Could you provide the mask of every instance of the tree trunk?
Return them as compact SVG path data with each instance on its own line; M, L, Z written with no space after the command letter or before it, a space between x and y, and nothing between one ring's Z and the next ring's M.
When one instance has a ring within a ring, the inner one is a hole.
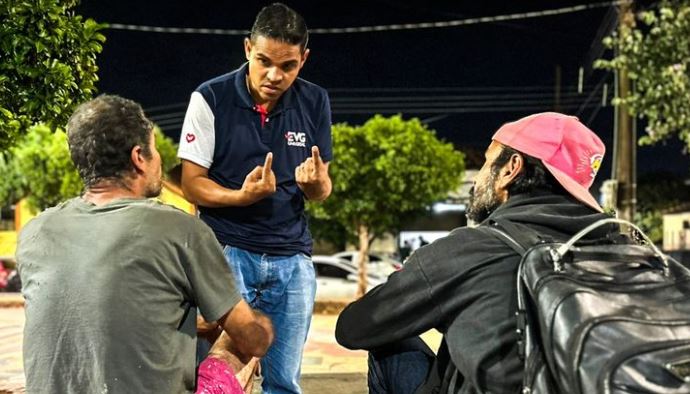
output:
M359 274L358 287L356 297L361 298L367 290L367 268L369 244L369 235L368 226L364 224L359 224L358 229L359 247L358 260Z

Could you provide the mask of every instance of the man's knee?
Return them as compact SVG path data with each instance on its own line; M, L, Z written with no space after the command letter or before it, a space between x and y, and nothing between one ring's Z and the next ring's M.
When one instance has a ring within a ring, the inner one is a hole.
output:
M413 393L426 380L435 356L429 347L418 337L406 339L369 353L368 362L369 369L368 378L369 390L373 393Z

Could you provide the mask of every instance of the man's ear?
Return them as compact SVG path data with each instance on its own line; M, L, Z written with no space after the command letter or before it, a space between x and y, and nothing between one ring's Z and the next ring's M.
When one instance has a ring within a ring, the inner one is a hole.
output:
M505 193L506 200L507 198L507 191L509 186L523 170L525 165L523 156L515 152L510 158L506 164L500 169L496 183L497 192L501 195Z
M252 46L250 38L245 38L244 40L244 44L245 56L247 60L250 60L251 50Z
M300 69L304 66L310 53L310 49L308 48L306 48L302 54L301 57Z
M131 153L131 158L132 164L136 172L143 173L145 168L146 159L144 156L142 146L137 145L132 148Z

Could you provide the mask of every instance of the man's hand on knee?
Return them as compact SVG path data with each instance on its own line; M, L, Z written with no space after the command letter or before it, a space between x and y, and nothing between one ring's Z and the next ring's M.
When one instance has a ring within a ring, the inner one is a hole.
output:
M221 326L216 322L208 322L203 319L200 315L197 315L196 325L197 329L197 337L202 338L206 340L212 344L217 340L223 330Z
M267 351L273 341L274 337L273 327L269 318L261 313L253 309L243 300L242 300L218 321L228 336L227 340L222 341L230 351L238 357L242 362L246 363L253 357L262 357Z

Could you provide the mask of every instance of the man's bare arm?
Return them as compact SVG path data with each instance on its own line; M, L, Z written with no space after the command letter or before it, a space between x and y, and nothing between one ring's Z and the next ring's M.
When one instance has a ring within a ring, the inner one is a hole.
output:
M275 176L271 168L272 162L272 154L268 152L264 165L255 167L245 178L241 189L236 190L223 187L208 177L208 169L187 160L182 160L182 175L181 184L185 197L191 202L201 206L210 207L241 206L250 205L274 193L276 189Z
M229 350L245 363L252 357L262 357L267 351L274 339L274 333L272 323L268 317L253 309L243 300L242 300L218 321L228 335L229 339L227 343Z

